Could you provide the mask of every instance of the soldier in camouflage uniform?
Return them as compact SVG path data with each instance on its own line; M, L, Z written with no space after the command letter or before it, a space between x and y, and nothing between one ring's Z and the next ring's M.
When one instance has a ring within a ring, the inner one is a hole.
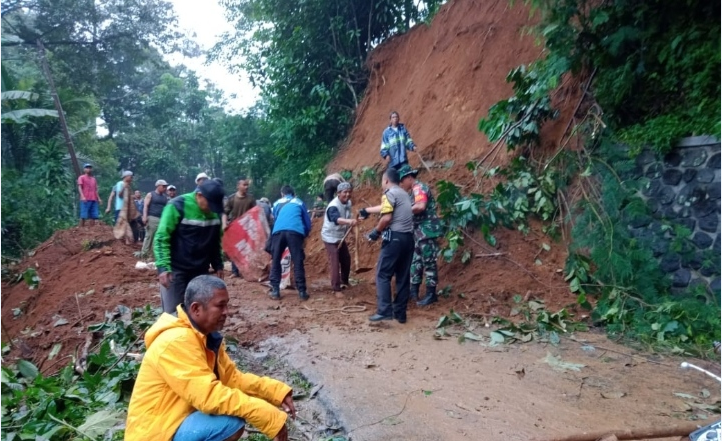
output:
M411 298L418 299L419 290L424 274L426 278L426 296L416 303L421 306L430 305L438 300L436 289L438 281L437 259L439 252L439 247L437 239L443 235L443 229L442 224L436 213L436 203L428 186L416 180L418 172L407 165L403 165L398 172L401 178L400 186L406 191L412 193L414 231L415 245L411 269Z

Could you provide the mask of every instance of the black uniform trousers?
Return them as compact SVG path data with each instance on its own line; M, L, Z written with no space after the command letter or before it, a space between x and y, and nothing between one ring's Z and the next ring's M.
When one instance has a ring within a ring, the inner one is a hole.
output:
M163 312L173 314L176 310L177 306L183 303L186 289L191 280L198 276L208 273L207 265L205 270L197 271L172 271L172 280L168 289L161 286L161 300Z
M406 312L410 291L410 269L413 256L414 244L413 233L401 233L391 231L389 240L383 240L381 251L377 265L376 283L377 289L377 314L387 317L393 317L397 319L406 319ZM393 276L396 280L396 297L392 301L391 282Z
M294 231L286 230L282 230L271 235L271 246L272 264L269 278L272 288L279 288L281 279L281 261L283 253L288 246L290 253L294 268L294 279L296 289L300 292L306 291L306 283L304 263L305 256L304 251L304 236Z

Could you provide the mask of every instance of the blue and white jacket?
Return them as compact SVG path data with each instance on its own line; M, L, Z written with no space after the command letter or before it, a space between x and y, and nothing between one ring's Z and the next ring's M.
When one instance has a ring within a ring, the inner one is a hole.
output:
M293 231L307 237L311 230L311 221L306 207L303 201L297 197L289 196L285 196L273 203L273 214L275 221L273 228L272 234L282 231Z
M391 157L389 166L393 167L399 164L408 162L406 150L414 151L415 145L413 140L403 124L398 124L396 129L392 128L390 124L383 132L380 153L381 157L385 159L389 154Z

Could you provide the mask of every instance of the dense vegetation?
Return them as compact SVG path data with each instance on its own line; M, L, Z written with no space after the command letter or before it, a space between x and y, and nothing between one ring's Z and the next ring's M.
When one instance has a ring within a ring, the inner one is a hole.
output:
M253 178L255 193L271 196L288 180L302 192L317 190L327 161L347 132L366 85L366 58L373 46L434 14L442 1L410 2L345 2L317 1L300 3L263 0L222 2L237 30L223 38L209 56L225 61L232 69L244 69L262 92L262 100L241 116L226 113L222 93L211 84L200 85L195 74L182 66L171 67L163 55L178 52L191 56L204 54L178 31L170 3L160 0L142 2L106 1L96 4L75 0L52 2L33 0L4 2L2 12L2 149L3 197L2 242L5 256L17 255L76 221L77 211L73 169L50 94L49 77L55 82L79 162L93 162L104 200L122 169L134 170L136 183L147 190L159 176L185 190L191 190L194 176L202 170L229 183L242 173ZM102 136L95 134L98 117L106 124ZM50 77L41 69L43 57L47 59ZM38 40L45 46L44 55L38 49Z
M570 0L529 0L532 9L540 13L541 21L533 31L545 41L544 57L530 65L514 69L506 79L514 85L515 96L494 105L478 126L498 147L504 144L520 156L504 169L482 167L485 158L468 166L479 179L501 173L507 179L488 194L461 195L452 183L440 182L440 201L449 224L447 259L463 244L463 229L467 226L480 227L490 244L495 242L491 229L500 224L524 230L530 214L543 220L547 231L553 233L560 227L571 226L567 240L571 247L565 275L581 306L592 309L590 294L595 300L592 314L596 322L606 325L608 332L677 351L690 350L699 353L711 351L711 341L720 339L720 296L698 285L672 297L669 283L653 254L650 240L634 236L627 226L650 213L646 203L635 194L643 182L620 178L635 168L634 157L646 146L661 154L667 152L680 137L704 134L720 136L720 50L717 40L720 33L719 4L691 0L672 4L664 1L641 2L637 1L593 2ZM541 124L556 117L551 97L565 75L574 75L587 92L580 103L578 114L553 155L536 153ZM690 258L689 229L664 219L661 228L675 237L672 247L683 259ZM718 253L710 252L703 261L718 277L720 264ZM630 148L620 148L620 141Z
M2 3L2 244L5 255L19 255L77 219L75 172L52 99L49 81L55 82L78 160L93 163L104 199L121 169L132 169L146 188L159 176L188 191L197 172L206 171L229 182L242 173L254 178L256 192L270 195L292 175L297 188L316 189L327 160L347 133L367 84L366 60L371 50L383 40L433 16L442 1L365 2L252 0L223 0L236 31L224 37L210 55L245 73L263 90L261 102L241 116L226 113L222 93L182 66L172 67L162 58L173 51L197 55L198 49L177 30L170 3L160 0L87 2L79 0L11 0ZM527 231L529 217L540 218L548 235L564 238L571 246L565 274L581 308L593 308L593 319L613 333L676 351L707 352L711 340L720 338L720 296L698 287L673 298L647 243L632 236L627 226L635 217L648 215L646 206L635 194L636 184L621 179L643 145L665 153L681 135L720 134L720 4L715 2L545 0L527 1L541 16L535 31L546 47L542 58L533 64L516 68L508 76L516 95L493 106L478 126L499 149L503 145L519 154L507 168L489 167L485 157L466 165L480 183L497 176L502 181L488 192L465 194L452 182L438 182L438 201L449 228L444 256L448 261L464 248L464 239L477 227L490 244L495 244L494 227L502 226ZM69 365L50 378L27 360L2 368L3 432L5 439L94 439L109 433L119 440L122 415L139 364L125 352L140 350L138 337L157 314L146 307L92 328L104 338L83 366ZM552 98L564 75L574 75L589 91L577 118L553 154L537 154L540 129L545 121L558 117ZM567 322L567 312L549 315L537 304L526 316L537 321L532 327L504 322L500 341L523 332L522 342ZM662 226L675 236L674 246L683 255L690 232L670 221ZM719 268L719 255L710 255L704 264ZM375 180L372 169L361 172L361 182ZM60 351L63 343L57 343L48 356L50 362ZM105 122L105 132L96 134L96 120ZM471 261L469 250L461 252L462 263ZM445 321L463 322L458 314ZM619 140L633 148L618 149Z
M315 189L334 150L347 134L367 83L366 60L373 47L392 35L408 30L412 24L428 19L435 13L442 0L412 1L373 0L368 2L343 2L324 0L305 2L290 2L279 0L223 0L229 19L235 24L235 31L224 37L214 50L212 56L225 62L233 69L244 70L261 90L264 116L259 123L270 139L254 153L265 159L254 164L254 176L271 176L275 183L280 183L288 176L300 176L302 188Z
M49 237L56 230L70 225L77 220L77 194L74 169L51 97L49 80L54 82L79 162L91 162L99 182L101 198L106 202L112 184L118 179L120 170L133 169L138 184L148 190L160 176L183 190L192 189L193 177L202 170L217 176L234 176L243 172L247 156L243 150L260 138L255 115L228 115L223 109L223 97L211 84L201 88L194 73L182 67L171 67L163 58L163 54L178 51L191 54L198 49L176 31L172 7L165 1L92 3L70 0L62 3L38 1L4 2L2 13L2 159L3 193L2 243L5 256L17 255ZM105 124L102 136L95 133L98 118ZM49 67L46 73L42 68L44 59Z

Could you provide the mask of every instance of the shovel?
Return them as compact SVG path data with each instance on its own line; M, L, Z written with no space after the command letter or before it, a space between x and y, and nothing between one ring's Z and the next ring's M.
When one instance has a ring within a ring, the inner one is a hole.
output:
M419 153L415 150L414 151L418 157L418 158L422 164L426 169L428 171L432 178L436 178L435 177L433 173L427 164Z
M354 254L355 274L359 274L367 272L374 268L364 267L363 268L359 267L359 255L358 257L359 249L359 230L357 225L354 229L355 229L355 245Z
M352 229L355 231L355 237L354 258L355 268L354 272L357 274L368 272L374 268L366 268L368 267L360 268L359 265L358 250L359 242L359 238L358 225L353 227L349 228L336 248L340 249L348 235L349 235Z

